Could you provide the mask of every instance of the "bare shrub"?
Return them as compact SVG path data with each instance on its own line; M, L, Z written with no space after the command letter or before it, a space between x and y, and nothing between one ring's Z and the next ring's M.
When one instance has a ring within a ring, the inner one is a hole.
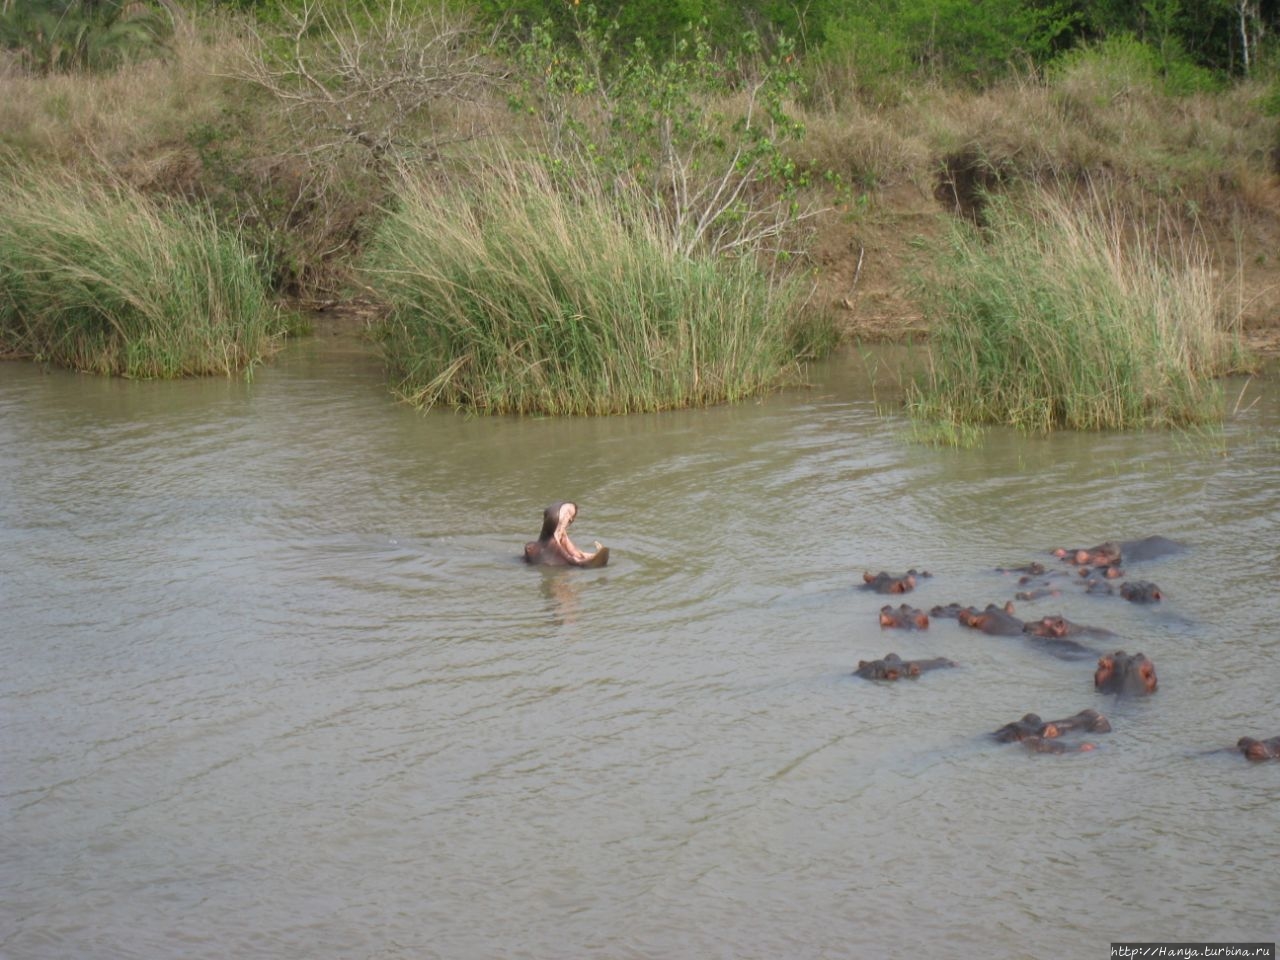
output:
M391 156L400 159L433 157L444 143L472 137L474 131L458 131L453 122L441 126L441 103L467 103L478 99L498 78L501 73L484 52L470 17L448 6L407 12L403 3L394 0L384 5L341 6L337 11L314 1L284 12L287 36L277 38L260 35L239 76L267 90L283 104L306 150L322 153L359 144L376 165Z

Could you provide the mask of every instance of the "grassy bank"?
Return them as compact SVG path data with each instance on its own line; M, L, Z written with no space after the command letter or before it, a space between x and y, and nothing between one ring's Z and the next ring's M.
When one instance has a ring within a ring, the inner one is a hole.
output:
M221 228L206 210L180 203L155 203L127 186L74 181L19 168L6 170L0 180L0 350L12 355L28 356L81 370L140 378L167 378L198 374L230 374L247 369L269 353L283 326L255 260L236 235Z
M922 290L932 320L931 371L913 389L908 407L916 418L944 422L1005 424L1038 431L1058 429L1116 429L1201 423L1221 418L1221 399L1214 378L1243 366L1248 361L1236 335L1238 304L1218 274L1200 236L1158 210L1134 222L1108 197L1085 190L1070 192L1035 192L1022 202L997 198L986 207L986 229L957 227Z
M825 324L799 311L793 286L768 282L751 259L721 260L673 251L666 227L638 195L608 195L590 178L578 179L569 192L536 163L499 162L478 175L470 185L441 185L420 177L405 178L394 209L382 223L363 260L370 284L393 308L382 341L398 394L421 406L443 403L496 413L607 414L658 410L736 400L799 379L799 360L815 348L829 345Z
M1024 380L1028 354L1057 351L1134 383L1141 400L1111 397L1091 411L1066 394L1073 377L1042 376L1034 403L1003 415L958 398L986 394L991 371L944 355L974 349L947 317L967 309L946 301L992 265L947 240L957 223L981 222L995 257L1050 290L1060 241L991 206L991 197L1050 195L1064 183L1107 183L1111 213L1131 236L1166 236L1172 224L1199 223L1213 255L1206 275L1239 277L1243 321L1275 324L1280 291L1280 88L1270 61L1256 60L1247 79L1190 73L1127 34L973 84L867 57L871 36L851 21L821 50L764 45L744 59L707 44L631 53L579 25L577 47L564 34L491 35L470 4L430 17L417 7L372 5L349 17L308 6L272 15L184 13L156 56L106 72L36 73L1 58L0 155L77 181L111 178L145 193L210 208L269 273L274 297L303 305L366 297L365 275L388 313L384 342L396 391L418 403L459 403L486 410L604 412L715 402L762 391L792 378L833 317L850 339L934 327L939 380L913 398L918 412L1059 427L1171 422L1207 415L1216 362L1201 366L1171 319L1080 327L1045 315L1019 333L980 332ZM70 345L60 362L140 376L199 363L94 359L129 326L34 339L47 314L80 312L50 297L49 311L6 314L5 349L47 356ZM535 152L557 166L552 202L523 194L487 156ZM903 282L930 269L939 246L959 259L941 290ZM1083 228L1073 242L1101 272L1113 238ZM1029 232L1049 246L1036 263L1015 260ZM1092 356L1110 339L1131 367L1109 367ZM1040 298L1066 316L1069 297L1095 294L1068 288ZM225 349L232 368L265 350L241 345ZM1223 311L1219 288L1212 308L1185 289L1189 312ZM410 165L432 181L402 188L397 171ZM1080 338L1072 347L1028 346L1050 335ZM1163 249L1163 281L1186 274ZM1182 364L1197 378L1180 384L1166 372ZM670 255L660 237L681 239L685 256ZM1031 316L1040 302L1011 305L1009 314Z

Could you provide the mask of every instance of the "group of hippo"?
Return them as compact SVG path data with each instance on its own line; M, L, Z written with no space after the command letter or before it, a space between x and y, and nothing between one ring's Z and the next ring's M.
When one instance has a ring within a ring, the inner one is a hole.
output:
M1096 691L1121 695L1147 695L1157 691L1158 681L1154 663L1144 653L1129 654L1122 650L1102 654L1077 639L1114 637L1110 630L1076 624L1057 614L1026 622L1015 616L1012 601L1003 605L989 604L983 610L953 604L933 607L928 613L907 604L882 606L879 616L881 627L913 630L928 628L930 617L956 619L962 626L998 636L1020 636L1063 659L1098 658L1094 681ZM1158 586L1148 581L1125 581L1117 589L1111 585L1125 576L1121 562L1153 559L1183 550L1183 545L1163 537L1155 536L1133 541L1109 541L1090 548L1053 551L1065 566L1051 571L1039 562L1013 569L999 568L999 572L1019 575L1018 585L1026 588L1015 596L1025 600L1061 594L1059 583L1075 580L1089 593L1117 593L1124 599L1138 603L1159 602L1163 596ZM1060 739L1065 733L1103 733L1112 730L1108 719L1094 710L1084 710L1066 719L1045 721L1033 712L991 734L998 742L1020 742L1035 751L1057 753L1093 750L1095 745L1088 741L1070 742ZM891 652L880 660L860 661L854 675L873 680L891 680L918 676L927 670L957 666L949 659L905 660ZM862 588L883 594L902 594L912 591L919 580L930 575L913 569L902 575L864 572ZM1243 736L1236 745L1240 752L1250 760L1280 759L1280 736L1262 740Z
M1093 680L1097 691L1122 695L1152 695L1158 687L1155 664L1141 652L1131 655L1122 650L1102 654L1078 640L1115 636L1108 630L1076 624L1057 614L1026 622L1015 616L1013 602L1002 605L990 604L981 610L956 604L934 607L928 613L907 604L882 606L879 616L882 628L926 629L931 618L955 618L962 626L992 635L1020 636L1063 659L1098 658ZM1120 563L1153 559L1184 550L1183 545L1163 537L1155 536L1133 541L1109 541L1090 548L1053 551L1064 566L1051 570L1039 563L999 571L1019 575L1017 599L1028 600L1061 594L1060 584L1075 581L1088 593L1118 594L1130 602L1149 603L1163 599L1159 586L1147 581L1123 581L1117 589L1112 584L1125 576ZM1061 753L1093 750L1094 743L1063 738L1065 734L1110 732L1111 724L1100 712L1088 708L1068 718L1048 721L1031 712L991 733L998 742L1018 742L1037 752ZM523 559L530 564L595 568L607 565L610 550L596 541L592 552L580 550L567 535L579 508L572 502L558 501L545 508L539 538L524 545ZM872 680L893 681L935 669L958 666L946 658L906 660L891 652L880 660L860 661L854 675ZM904 594L913 591L918 581L931 575L913 569L902 575L864 573L862 588L882 594ZM1266 740L1242 737L1236 747L1250 760L1280 759L1280 735Z

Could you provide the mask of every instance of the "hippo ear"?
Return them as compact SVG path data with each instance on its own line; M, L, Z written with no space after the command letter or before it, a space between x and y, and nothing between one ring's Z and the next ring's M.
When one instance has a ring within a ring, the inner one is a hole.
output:
M857 669L863 669L869 666L870 662L863 660L859 660Z

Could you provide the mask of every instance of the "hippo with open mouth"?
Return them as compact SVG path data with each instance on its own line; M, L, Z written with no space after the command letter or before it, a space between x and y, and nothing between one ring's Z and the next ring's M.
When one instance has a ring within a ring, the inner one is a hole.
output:
M524 558L528 563L561 566L574 566L592 568L606 566L610 551L595 540L595 552L583 552L568 537L568 529L577 515L577 505L571 502L558 501L545 508L542 529L538 540L527 543L524 548Z

